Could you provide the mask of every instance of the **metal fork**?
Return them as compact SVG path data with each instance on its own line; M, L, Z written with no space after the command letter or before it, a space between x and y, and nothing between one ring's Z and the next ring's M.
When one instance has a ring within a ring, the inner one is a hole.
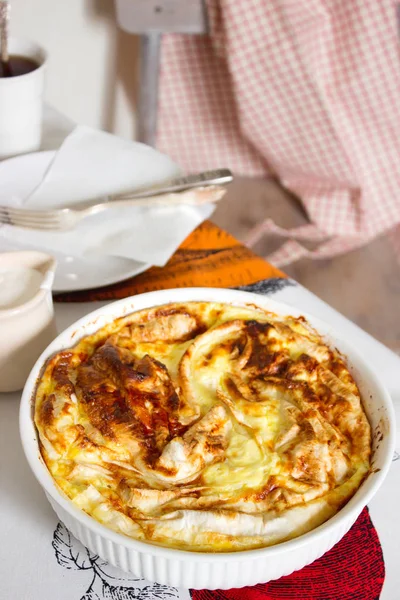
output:
M227 191L222 185L231 182L233 178L232 173L227 169L219 169L183 177L179 177L159 185L137 191L137 192L104 197L100 203L98 199L79 204L75 209L68 207L50 210L34 210L4 206L0 206L0 223L31 229L44 230L65 230L73 228L78 222L87 217L116 207L161 206L167 206L183 204L197 205L209 202L218 202Z
M198 205L206 203L219 201L225 194L227 190L221 186L207 186L187 190L177 193L169 193L150 196L143 198L116 200L109 202L103 202L85 207L73 208L65 208L50 210L27 210L19 208L0 206L0 223L29 229L53 231L71 229L81 220L88 217L117 207L122 208L144 206L168 206L185 204L190 205Z
M203 187L207 185L224 185L232 182L233 178L232 172L228 169L225 168L221 169L216 169L194 174L187 175L178 177L168 181L162 182L153 186L140 189L136 191L109 197L112 199L123 199L142 198L154 195L156 193L165 193L176 192L197 187Z

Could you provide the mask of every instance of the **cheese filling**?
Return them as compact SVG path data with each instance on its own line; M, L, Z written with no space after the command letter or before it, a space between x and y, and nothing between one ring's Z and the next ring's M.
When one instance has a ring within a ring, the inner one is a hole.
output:
M155 544L198 551L237 551L275 544L305 533L327 520L351 498L370 469L371 433L356 384L339 353L329 348L303 318L283 317L254 308L203 302L192 302L152 308L128 315L82 339L75 347L59 352L48 361L35 393L35 421L40 437L42 455L56 483L75 505L114 531Z

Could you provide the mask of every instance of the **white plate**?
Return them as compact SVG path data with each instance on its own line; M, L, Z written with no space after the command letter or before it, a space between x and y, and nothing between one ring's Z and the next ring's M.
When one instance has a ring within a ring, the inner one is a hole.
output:
M53 289L58 292L63 292L95 288L121 281L144 271L152 265L126 258L106 256L92 257L76 257L57 252L52 252L57 262L57 267ZM55 150L24 155L0 162L0 187L1 195L6 193L24 198L39 184L50 162L54 158ZM30 249L30 246L0 239L0 251L9 251L25 249ZM171 160L171 177L176 175L176 169Z

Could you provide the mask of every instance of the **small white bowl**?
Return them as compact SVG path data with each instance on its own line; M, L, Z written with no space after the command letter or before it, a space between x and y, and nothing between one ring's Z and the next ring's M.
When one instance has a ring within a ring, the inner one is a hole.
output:
M52 285L56 265L55 261L50 255L35 251L22 251L18 252L0 253L0 271L4 270L17 273L19 269L31 268L33 275L36 270L41 277L41 282L25 300L15 306L0 309L0 392L10 392L22 389L29 373L38 357L56 335L56 330L52 297Z
M329 345L339 349L347 358L347 364L359 387L373 434L373 455L371 472L353 497L336 515L314 530L295 539L266 548L230 553L199 553L167 548L136 540L110 530L76 507L56 485L41 457L36 429L33 422L32 399L40 373L47 358L54 353L74 345L82 337L90 334L117 318L138 310L171 302L212 301L238 305L252 304L279 314L299 316L302 312L262 296L245 292L210 288L188 288L158 291L124 299L102 308L84 317L57 337L38 360L29 377L23 393L20 412L20 431L24 450L32 471L44 489L51 505L59 517L76 537L93 552L117 567L149 580L178 587L201 589L224 589L250 586L279 578L301 568L317 559L336 544L351 527L363 509L380 487L388 471L394 450L395 424L391 398L372 368L357 351L346 342L336 337L332 327L309 315L305 315L309 322L322 334Z

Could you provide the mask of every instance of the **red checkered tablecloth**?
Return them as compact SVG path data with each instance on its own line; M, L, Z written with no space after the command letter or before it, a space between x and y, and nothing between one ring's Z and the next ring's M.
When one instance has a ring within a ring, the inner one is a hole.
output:
M388 0L208 0L210 36L165 35L163 49L158 146L190 172L225 164L241 175L276 175L283 185L300 197L309 217L310 225L288 232L280 231L268 218L254 230L248 241L251 245L266 232L288 238L270 260L279 267L301 257L325 258L363 245L381 233L389 232L396 246L400 246L400 168L400 84L399 41L395 1ZM301 244L303 240L316 243L312 251Z

